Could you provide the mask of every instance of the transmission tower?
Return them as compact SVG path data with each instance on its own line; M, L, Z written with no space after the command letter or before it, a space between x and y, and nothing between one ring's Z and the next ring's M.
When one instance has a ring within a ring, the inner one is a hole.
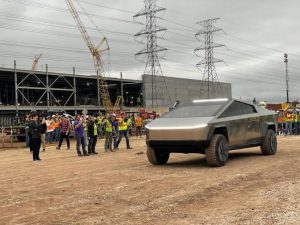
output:
M199 52L204 50L205 54L205 58L198 63L196 67L200 69L200 71L204 64L204 68L202 82L200 92L200 98L208 96L206 98L216 97L220 88L221 90L220 84L218 81L218 77L215 66L215 63L222 62L224 61L219 59L214 58L214 48L221 47L225 46L225 45L214 43L213 38L214 33L223 30L214 26L214 25L219 18L212 18L214 19L209 19L201 21L197 23L202 27L195 35L196 39L201 42L200 47L196 48L194 51L197 56L202 57Z
M146 64L145 65L144 75L151 75L151 106L152 108L166 105L166 101L171 104L171 100L163 74L159 60L160 57L166 53L167 49L158 45L157 38L163 39L165 33L167 29L159 26L157 26L156 22L158 15L164 12L167 8L158 7L156 4L156 0L144 0L145 4L145 8L140 12L133 16L133 19L141 24L145 25L144 29L138 33L134 35L135 40L142 43L146 45L144 49L135 54L136 59ZM145 94L146 89L144 92L144 101L147 101Z

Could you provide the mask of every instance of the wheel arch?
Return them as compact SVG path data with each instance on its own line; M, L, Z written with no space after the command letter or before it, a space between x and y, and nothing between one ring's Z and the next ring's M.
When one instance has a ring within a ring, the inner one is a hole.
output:
M224 135L228 142L229 142L229 138L228 131L226 125L220 125L222 126L211 127L208 134L208 140L210 141L212 138L214 134L220 134Z
M268 122L264 124L262 131L262 136L265 136L268 130L270 129L274 131L276 134L277 132L277 124L270 122Z

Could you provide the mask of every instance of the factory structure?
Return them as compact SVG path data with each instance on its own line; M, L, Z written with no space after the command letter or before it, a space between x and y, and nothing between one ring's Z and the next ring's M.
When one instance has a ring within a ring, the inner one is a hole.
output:
M67 74L49 72L46 66L46 72L17 69L15 62L15 68L0 68L0 115L22 115L33 110L40 111L65 111L73 115L84 110L90 113L94 113L105 110L103 106L99 107L97 99L97 81L96 76L78 75L73 68L73 73ZM152 75L142 75L142 79L138 80L117 78L105 78L108 88L111 100L113 103L117 101L118 96L121 96L120 106L129 111L135 111L141 108L149 109L152 108ZM168 95L161 95L155 102L155 106L162 108L170 108L175 101L186 102L193 100L193 99L206 98L206 96L200 96L200 88L203 81L171 77L164 77L164 81L168 90ZM231 84L227 83L219 83L219 91L210 97L224 97L231 98Z

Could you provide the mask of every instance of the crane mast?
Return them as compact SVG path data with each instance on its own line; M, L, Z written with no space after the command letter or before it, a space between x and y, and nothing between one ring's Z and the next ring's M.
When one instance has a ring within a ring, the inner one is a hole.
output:
M94 45L83 24L75 7L72 1L73 0L65 0L65 1L72 16L83 38L93 57L93 60L97 78L97 95L98 99L99 111L100 113L100 107L101 99L103 105L106 112L110 112L113 108L110 97L109 92L108 85L104 77L104 67L103 62L101 56L101 52L102 52L109 49L107 41L105 37L103 39L97 46ZM100 49L100 48L103 43L106 43L107 47L106 49Z
M34 56L34 60L32 66L32 71L35 72L36 71L39 60L41 58L42 54Z

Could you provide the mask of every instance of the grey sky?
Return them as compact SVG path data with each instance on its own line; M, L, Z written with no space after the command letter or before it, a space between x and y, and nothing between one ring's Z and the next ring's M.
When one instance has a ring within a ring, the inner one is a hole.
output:
M228 47L215 50L215 57L224 60L226 63L217 63L216 67L220 81L231 82L233 86L233 96L237 98L251 99L255 97L261 100L274 101L285 101L285 69L283 61L283 53L289 53L290 71L290 90L291 100L298 100L300 78L297 73L300 69L300 47L297 42L300 38L300 32L298 28L300 1L290 0L285 1L271 0L190 0L183 1L167 0L157 0L158 5L167 8L164 18L168 21L157 20L159 25L169 28L164 40L159 44L169 49L165 58L161 62L163 72L167 76L183 77L197 79L202 79L202 73L194 65L202 59L195 56L192 50L200 44L193 36L199 28L196 22L205 19L217 17L221 18L216 25L225 31L215 34L215 41ZM17 60L19 68L31 69L34 54L44 53L37 70L45 70L45 64L49 65L50 71L65 72L71 73L72 67L76 67L78 73L87 74L93 73L93 65L91 57L70 14L64 0L0 0L0 66L12 67L13 59ZM116 77L122 70L125 77L139 79L144 69L144 65L134 59L134 54L145 46L134 41L133 35L142 29L141 25L119 20L133 21L132 16L144 8L143 0L116 0L112 1L104 0L81 0L81 4L89 14L99 15L97 17L91 16L102 32L97 31L89 19L85 16L81 16L94 42L99 42L104 34L108 39L111 50L109 54L105 52L104 59L110 72L109 76ZM122 10L109 9L111 7ZM184 25L179 27L176 23ZM77 10L81 11L77 4Z

